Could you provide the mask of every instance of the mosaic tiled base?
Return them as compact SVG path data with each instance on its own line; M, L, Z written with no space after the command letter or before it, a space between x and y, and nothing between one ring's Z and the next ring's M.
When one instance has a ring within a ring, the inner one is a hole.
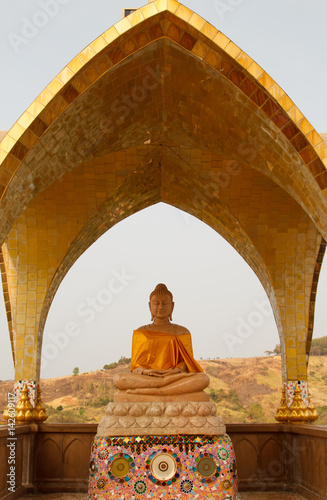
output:
M20 396L20 394L25 384L27 386L29 399L33 407L35 406L36 390L36 383L35 381L27 380L22 380L20 381L15 381L14 386L15 404L17 404Z
M126 500L167 499L173 500L198 499L237 500L238 485L235 455L230 438L226 434L222 436L199 436L181 435L177 436L107 437L96 436L92 447L89 476L89 493L88 500L102 500L107 499L118 500Z
M300 389L302 398L308 408L309 404L308 383L305 381L288 381L285 385L285 389L287 405L289 407L291 406L294 396L295 386L298 385L299 389Z

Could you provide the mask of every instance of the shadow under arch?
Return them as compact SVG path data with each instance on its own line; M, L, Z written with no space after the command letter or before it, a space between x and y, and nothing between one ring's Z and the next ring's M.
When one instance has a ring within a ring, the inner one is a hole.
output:
M257 476L258 470L259 459L257 450L255 445L252 441L251 437L248 439L244 437L237 441L234 442L234 448L237 462L238 460L238 454L248 457L244 465L244 470L238 470L239 478L241 480L249 477L253 478Z
M61 443L58 443L55 438L46 437L41 440L36 456L36 463L37 465L35 473L36 473L36 478L41 477L47 477L47 475L51 477L55 476L56 477L62 478L63 474L63 463L62 456ZM51 462L51 473L48 467L49 459Z
M236 218L225 204L219 197L219 192L207 183L205 176L193 168L177 155L173 149L165 148L158 148L147 156L139 167L125 179L122 185L115 190L92 216L77 236L62 260L49 286L39 322L39 352L41 352L43 332L48 313L53 299L63 279L76 260L101 236L117 223L133 214L158 203L163 202L192 215L208 225L224 238L241 256L257 276L263 287L268 297L273 310L282 347L284 341L282 321L274 288L269 273L259 252ZM193 196L188 195L193 191Z

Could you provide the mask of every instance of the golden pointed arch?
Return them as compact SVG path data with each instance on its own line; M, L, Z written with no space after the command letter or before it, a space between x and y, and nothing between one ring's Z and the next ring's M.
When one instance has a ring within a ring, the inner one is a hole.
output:
M287 95L262 68L222 33L198 15L175 0L157 0L142 7L118 22L80 52L52 81L41 93L17 121L0 143L0 194L4 206L8 206L7 193L10 199L15 193L7 189L22 165L29 164L25 175L33 175L30 159L34 147L49 133L54 122L89 88L109 70L131 55L155 40L166 37L173 41L217 71L242 91L271 121L296 151L317 185L317 195L322 194L316 202L316 207L312 206L308 209L313 212L318 205L326 215L327 181L327 147L324 141ZM38 186L32 181L30 190L25 188L25 206L44 186ZM14 220L10 216L7 226L0 228L2 233L2 242ZM318 228L327 236L327 227L325 223ZM268 162L268 167L276 170L275 166ZM16 216L22 210L15 210Z

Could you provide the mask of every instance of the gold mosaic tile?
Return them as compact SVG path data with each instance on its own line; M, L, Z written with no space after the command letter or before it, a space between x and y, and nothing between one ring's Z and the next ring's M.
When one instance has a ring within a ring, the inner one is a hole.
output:
M147 19L157 14L158 12L155 1L146 5L141 8L141 11L144 18ZM172 1L173 0L168 0L168 3ZM172 5L174 5L174 2L172 2ZM178 9L174 9L174 13L176 10ZM178 4L178 8L180 5L181 4Z
M206 23L206 21L196 13L193 13L190 19L189 20L189 24L195 28L196 30L201 31L203 27Z
M139 9L137 10L128 16L131 26L135 26L140 23L144 20L144 17L141 10Z
M237 45L232 42L229 42L227 46L225 48L226 53L230 55L231 57L235 59L240 55L241 51L241 50Z
M215 44L219 47L224 50L230 42L230 39L221 32L218 32L218 33L214 38L213 40Z
M83 60L78 56L77 56L73 59L72 59L68 65L68 67L72 72L76 74L84 65ZM95 42L92 43L92 47L95 52L96 52L96 50L93 46L94 44L97 48L99 44L98 40L99 40L98 38ZM100 43L102 43L103 38L101 36L100 38Z
M46 89L41 92L37 98L37 101L39 101L43 107L47 105L52 99L54 95L53 93L46 88ZM25 124L26 128L27 128L30 123L30 118L28 117L33 117L33 118L37 115L35 114L28 114L28 112L25 112L19 121L24 127ZM53 89L53 85L50 84L50 88ZM25 114L27 115L25 118Z
M263 70L257 63L253 61L247 69L247 71L257 79L258 79L262 76L264 71Z
M178 17L187 22L189 21L193 14L193 11L181 4L180 4L175 13Z

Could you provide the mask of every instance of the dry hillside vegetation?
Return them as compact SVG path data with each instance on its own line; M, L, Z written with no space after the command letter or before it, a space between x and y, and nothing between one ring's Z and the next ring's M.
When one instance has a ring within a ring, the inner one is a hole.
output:
M280 401L282 381L281 376L281 356L266 356L268 357L222 359L218 360L203 360L199 361L203 369L210 377L210 385L207 389L226 423L237 423L274 422L274 414ZM48 422L90 422L97 423L104 414L107 403L112 400L115 389L112 384L112 380L115 373L129 370L129 364L121 364L116 367L96 372L42 380L42 400L47 406L49 417ZM312 400L320 416L316 424L327 425L327 356L311 356L309 370L309 387ZM7 381L0 384L0 408L5 408L7 399L7 393L13 390L13 381Z

